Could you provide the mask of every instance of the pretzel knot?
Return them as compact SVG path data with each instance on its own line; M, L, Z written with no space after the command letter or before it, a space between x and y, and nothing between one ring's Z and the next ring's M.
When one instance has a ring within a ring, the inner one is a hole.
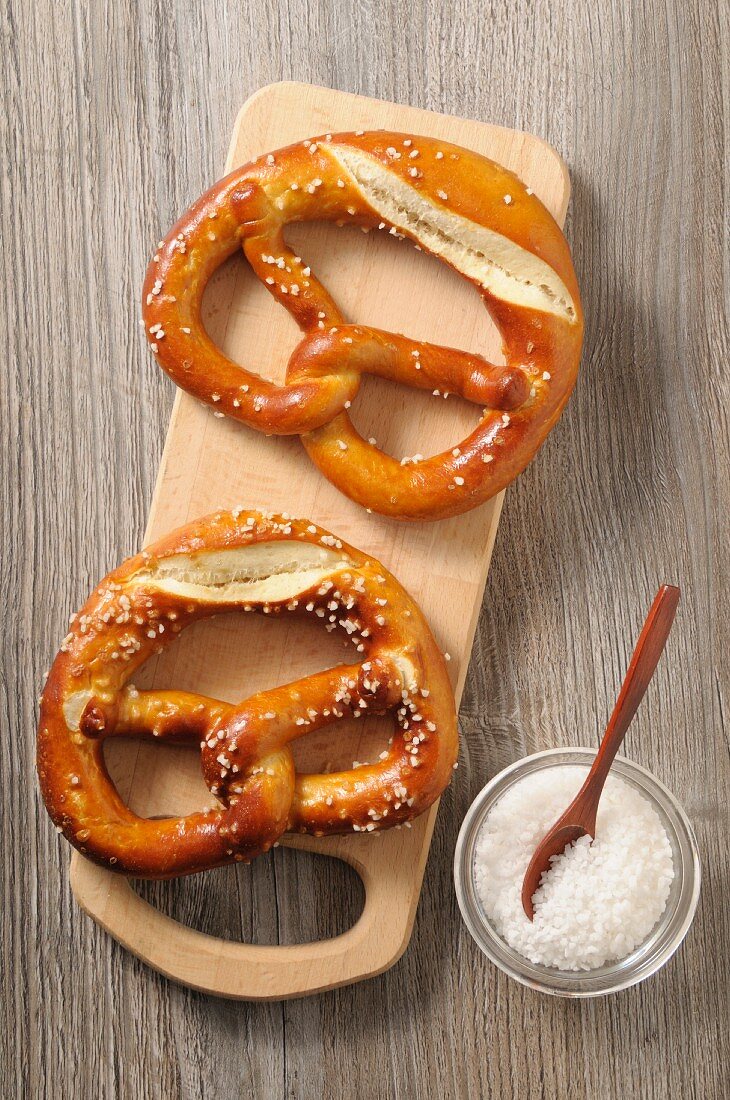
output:
M396 826L423 812L446 787L459 750L454 699L442 656L417 605L380 564L308 521L235 510L214 515L174 532L106 577L76 617L51 670L41 700L37 761L43 796L54 823L82 853L111 869L135 876L170 877L252 858L265 851L287 830L316 835L373 831ZM232 610L277 615L289 612L321 619L327 630L340 632L355 646L356 660L231 704L182 691L139 691L128 683L132 673L194 621ZM105 769L102 748L104 739L119 735L200 746L204 779L215 798L215 807L182 817L150 820L137 817L122 801ZM377 761L338 773L297 775L288 745L297 738L337 722L374 713L394 716L394 736Z
M497 494L528 464L556 421L575 383L584 328L578 289L566 240L547 210L513 173L474 153L438 140L381 132L327 135L258 158L219 182L192 206L161 244L145 278L143 315L145 330L158 362L176 383L216 410L269 434L299 434L316 466L345 494L373 511L408 519L436 519L464 512ZM502 337L504 365L495 365L478 356L348 322L304 260L287 247L282 231L288 222L322 220L387 231L442 259L477 288ZM230 361L211 341L201 323L202 294L213 271L241 246L255 273L306 334L288 363L285 386L278 386ZM477 428L456 447L433 457L397 461L358 435L347 412L365 372L446 396L453 393L484 407Z

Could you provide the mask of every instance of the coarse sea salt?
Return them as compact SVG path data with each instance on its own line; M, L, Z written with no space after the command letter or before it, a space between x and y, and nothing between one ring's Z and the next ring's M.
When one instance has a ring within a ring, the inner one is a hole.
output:
M540 840L576 795L589 770L584 766L562 765L542 769L517 781L497 802L484 821L475 845L474 880L478 896L497 933L512 947L535 964L573 971L594 969L624 957L645 940L665 910L674 874L671 844L656 809L636 789L614 775L609 776L599 803L595 840L583 836L554 858L533 898L534 920L530 923L521 905L521 886L528 862Z

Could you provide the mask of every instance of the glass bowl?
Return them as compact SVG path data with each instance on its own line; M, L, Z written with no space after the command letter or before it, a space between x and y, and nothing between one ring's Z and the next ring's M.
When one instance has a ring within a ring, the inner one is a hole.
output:
M685 812L670 792L648 771L624 757L617 757L612 767L612 773L631 785L650 801L662 821L672 848L675 873L665 911L644 942L623 959L589 971L567 971L532 963L503 940L484 911L474 882L474 848L484 819L501 796L517 781L539 770L556 766L575 765L590 767L595 758L596 750L587 748L558 748L540 752L517 761L494 777L473 802L463 822L456 845L454 865L455 888L462 916L476 943L495 965L522 984L551 995L577 998L597 996L625 989L649 977L668 961L680 945L694 917L700 892L700 860L694 833Z

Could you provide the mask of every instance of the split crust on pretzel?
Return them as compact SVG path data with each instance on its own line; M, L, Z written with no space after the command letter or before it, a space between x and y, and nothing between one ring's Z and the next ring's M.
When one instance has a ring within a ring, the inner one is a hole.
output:
M140 877L173 877L255 857L269 849L286 830L316 835L375 831L402 824L427 809L448 784L458 751L455 703L444 660L417 605L380 563L308 521L238 509L208 517L174 532L106 576L73 621L50 672L42 695L36 764L45 804L58 830L86 856L113 870ZM194 621L235 610L275 615L289 612L321 619L325 629L341 632L355 647L352 661L232 704L176 690L138 690L128 683L134 671ZM203 775L214 797L214 807L181 818L142 819L125 806L109 777L103 758L103 740L117 735L200 746ZM293 740L328 725L336 739L338 720L374 713L392 713L395 732L377 761L330 774L297 774L288 745Z
M380 131L324 135L260 157L224 178L196 202L161 243L146 276L143 292L144 328L158 362L176 383L214 409L268 434L298 434L316 465L341 491L365 507L395 517L418 520L442 518L465 512L501 491L529 463L559 417L577 379L584 320L568 245L550 213L514 173L475 153L434 139ZM476 287L501 334L505 365L494 365L479 356L348 322L306 263L285 244L284 229L288 222L324 220L391 232L443 260ZM278 386L232 362L210 340L201 321L202 294L214 270L240 247L265 287L288 310L305 335L289 360L285 385ZM484 407L477 427L463 442L443 453L403 464L361 438L346 412L357 393L362 372L373 374L440 394L457 394Z

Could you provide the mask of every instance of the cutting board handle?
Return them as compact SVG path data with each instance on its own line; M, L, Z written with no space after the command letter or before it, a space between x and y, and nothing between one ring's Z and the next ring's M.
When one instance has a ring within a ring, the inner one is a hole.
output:
M416 862L424 848L423 829L432 830L435 807L418 830L411 830L406 841L403 833L373 838L332 838L329 846L321 840L314 846L309 838L291 838L286 844L342 859L356 869L363 883L366 898L361 916L349 930L334 938L296 945L255 945L222 940L183 925L145 901L125 878L98 867L75 852L71 863L71 886L82 908L121 944L163 975L200 991L234 999L275 1000L303 996L375 976L393 965L404 951L410 937L418 894L411 878L402 874L402 859L410 854ZM380 856L374 868L366 847L377 843ZM398 837L398 858L388 857L387 848ZM403 852L404 841L412 853Z

